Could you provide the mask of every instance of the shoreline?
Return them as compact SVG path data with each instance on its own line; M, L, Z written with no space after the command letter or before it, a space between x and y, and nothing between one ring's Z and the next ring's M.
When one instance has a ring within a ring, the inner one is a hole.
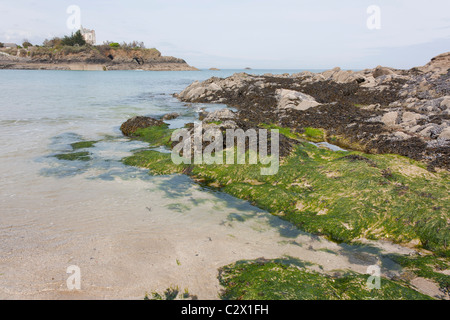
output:
M197 68L188 66L181 65L181 66L169 64L157 67L145 67L127 66L113 65L95 64L71 63L58 63L54 64L50 63L39 63L33 62L22 64L17 64L9 65L3 64L2 66L0 60L0 70L50 70L73 71L200 71Z
M139 69L151 71L172 71L199 70L187 64L183 59L167 56L162 56L160 52L156 49L134 48L113 48L105 45L63 46L60 45L55 47L31 47L27 49L6 49L0 50L0 69L27 70L75 70L79 71L86 70L92 71L123 70L135 70Z
M318 74L306 72L299 75L267 75L259 76L240 73L225 79L214 77L202 82L196 81L175 96L181 101L191 103L220 103L236 108L237 113L224 109L202 115L203 128L218 130L224 135L228 128L275 128L280 130L281 152L280 178L260 176L251 165L174 165L169 154L155 151L138 151L132 156L124 159L125 164L148 169L151 175L186 174L203 186L235 196L292 223L300 230L325 237L338 243L351 243L367 240L390 241L418 251L418 256L396 258L408 271L439 282L445 299L449 299L447 291L450 277L443 275L449 271L448 228L450 217L448 213L448 159L450 138L446 134L449 128L448 113L450 109L445 103L445 84L450 74L450 52L435 58L425 67L402 72L380 67L360 73L344 72L338 68ZM124 134L155 146L174 147L169 138L173 132L162 121L138 116L123 123L121 129ZM392 125L389 118L393 113L397 116L418 116L423 126L443 126L435 137L408 135L404 128L418 123L406 122ZM334 151L305 144L303 138L318 142L325 141L345 148L349 151ZM426 78L430 86L426 96L416 100L411 97L423 93L414 89ZM430 101L442 103L442 108L429 109L429 118L419 110ZM356 126L345 135L334 125L340 122L348 128ZM428 263L442 264L446 272L434 271ZM382 149L379 145L400 146L399 151L388 152L395 149ZM186 124L191 139L195 139L192 124ZM413 277L406 282L412 284L423 279ZM228 267L236 272L240 268L236 265ZM341 114L330 116L338 107ZM402 112L402 102L410 105ZM430 224L439 228L429 228Z
M89 135L81 123L70 128L80 134L69 144L55 149L42 145L42 141L57 138L50 134L27 142L33 153L24 156L12 140L8 149L14 152L2 159L2 172L7 178L2 200L4 204L6 227L0 230L5 255L0 257L2 297L14 299L142 299L146 293L161 292L174 285L202 299L219 299L218 292L231 287L218 281L218 276L228 275L230 271L240 273L234 262L250 260L258 275L266 267L284 269L288 263L298 267L303 262L308 265L308 276L325 275L338 282L348 280L341 270L359 273L354 279L367 279L367 266L381 263L383 281L394 281L397 288L405 288L403 281L409 282L407 286L430 296L444 296L435 280L413 273L419 270L393 258L398 254L412 262L432 258L422 263L433 269L433 275L448 270L437 262L448 261L412 244L410 248L400 247L391 239L352 245L330 241L324 237L306 233L294 225L251 205L266 206L271 203L257 203L259 196L267 193L256 193L252 200L246 192L265 187L246 177L229 185L228 194L218 193L210 177L216 178L214 168L194 170L202 181L195 183L185 175L148 177L146 170L128 168L129 175L121 177L115 163L124 157L133 157L132 152L115 154L116 148L110 137L97 137L97 132L110 132L114 126L114 136L129 149L146 149L147 144L123 137L115 125L129 114L125 111L113 121L100 128L98 120L93 120ZM298 195L295 199L313 200L304 204L321 210L329 206L332 199L315 199L314 192L329 196L344 196L331 189L326 193L319 187L337 183L355 199L362 193L349 188L361 179L353 179L351 175L365 172L374 189L388 192L379 198L393 200L391 208L401 201L428 201L429 208L438 207L441 191L431 196L416 194L419 177L409 179L409 175L424 174L423 179L437 179L423 165L390 155L368 155L350 152L351 157L341 159L329 150L298 144L300 158L307 171L304 180L294 181L290 191ZM72 176L36 176L43 163L28 163L32 157L52 159L48 164L56 175L59 170L92 168ZM72 292L66 288L66 268L70 265L80 265L82 272L82 291ZM279 127L289 137L314 138L315 130L295 131ZM155 165L162 164L154 154L150 158L143 157L155 176L165 165L155 169ZM56 157L61 153L78 153L83 158L69 162L70 157ZM68 132L67 122L57 128L51 125L50 131ZM229 180L216 179L219 187L226 188ZM111 106L108 101L96 101L107 111ZM5 133L14 137L18 132L5 126ZM362 208L346 204L344 208L353 208L349 215ZM297 258L279 262L284 254ZM312 212L306 213L303 218L314 219ZM20 177L20 183L11 184L15 176ZM275 191L282 190L283 185L273 185ZM328 208L329 219L334 219L332 209ZM139 98L144 88L133 93ZM143 106L138 113L145 113L148 109ZM389 161L393 161L401 167L390 166ZM217 119L214 124L219 126L223 121ZM273 192L271 198L278 197L279 193ZM293 172L301 176L294 165ZM206 194L201 186L208 186ZM276 182L269 180L268 187Z

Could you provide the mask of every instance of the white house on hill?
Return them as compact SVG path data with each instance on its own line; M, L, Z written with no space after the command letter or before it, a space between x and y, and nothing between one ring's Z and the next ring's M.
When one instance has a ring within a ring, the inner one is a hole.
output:
M84 39L88 44L95 45L96 43L96 39L95 30L92 30L84 28L81 26L80 30L82 35Z

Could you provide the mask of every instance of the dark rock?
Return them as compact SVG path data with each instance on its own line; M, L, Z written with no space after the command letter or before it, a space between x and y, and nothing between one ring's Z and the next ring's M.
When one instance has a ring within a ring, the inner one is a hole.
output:
M167 114L162 117L162 120L172 120L177 118L181 115L178 113L175 112Z

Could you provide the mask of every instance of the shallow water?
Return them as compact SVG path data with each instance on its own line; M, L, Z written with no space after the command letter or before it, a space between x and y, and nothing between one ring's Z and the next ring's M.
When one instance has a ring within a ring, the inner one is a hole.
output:
M174 286L185 288L202 299L215 299L220 288L217 279L217 268L241 259L274 258L289 255L322 265L325 270L349 269L364 273L368 265L379 264L387 271L397 271L397 266L383 258L383 251L376 246L359 247L338 245L321 238L300 232L291 225L245 202L222 193L202 188L185 176L150 176L146 170L125 166L119 161L133 150L148 147L145 143L130 140L122 136L119 127L127 119L135 115L161 116L170 112L180 112L181 118L169 122L173 128L195 119L201 108L211 109L225 107L221 105L184 104L173 98L172 94L180 91L195 80L203 80L213 76L225 77L241 70L186 72L137 72L129 71L107 72L22 71L2 70L0 74L0 254L0 299L59 298L141 298L148 292ZM60 161L53 155L71 151L70 144L81 140L99 141L90 150L93 158L89 161ZM81 268L81 291L68 291L66 268L75 264ZM407 249L385 244L383 248L391 252L408 253ZM252 70L252 73L280 73L300 71Z
M327 142L313 143L315 142L308 142L318 147L321 147L326 148L332 151L348 151L344 149L343 149L338 146L331 144Z

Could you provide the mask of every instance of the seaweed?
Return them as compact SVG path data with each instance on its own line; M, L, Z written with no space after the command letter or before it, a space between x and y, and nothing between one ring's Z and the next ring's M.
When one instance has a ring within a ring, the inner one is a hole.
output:
M449 249L450 230L448 223L450 216L450 202L448 192L449 173L445 172L430 173L422 163L397 155L367 154L355 151L351 152L335 151L317 147L309 143L299 142L288 156L282 158L278 174L270 176L260 175L261 164L229 164L223 165L211 164L175 165L171 159L171 155L150 151L141 151L123 160L125 164L138 166L150 169L150 173L158 175L177 174L186 174L204 186L219 190L244 200L279 217L292 223L301 230L315 234L325 236L334 241L350 243L361 238L376 240L382 239L404 244L413 243L418 247L445 254ZM140 132L145 135L153 131L160 135L145 140L164 142L169 132L161 132L156 128Z
M219 295L221 299L228 300L431 300L432 298L420 293L409 287L404 283L383 278L379 289L370 289L367 285L369 276L353 272L336 273L332 275L309 270L308 263L289 257L271 260L261 259L249 261L243 260L220 268L218 278L223 288Z

